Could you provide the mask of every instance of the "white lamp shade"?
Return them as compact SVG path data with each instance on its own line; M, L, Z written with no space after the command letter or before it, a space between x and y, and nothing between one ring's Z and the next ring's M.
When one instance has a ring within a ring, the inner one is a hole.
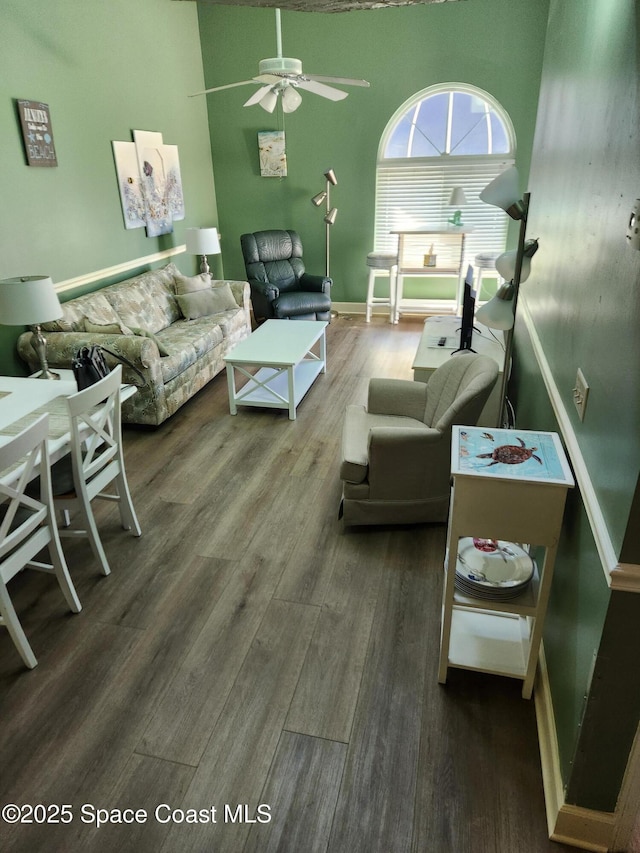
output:
M269 113L273 112L277 103L278 94L277 90L271 89L266 92L264 96L259 103L262 108Z
M312 204L318 207L323 204L327 197L327 191L322 191L315 195L311 200Z
M283 111L286 113L292 113L299 107L302 101L302 97L296 88L290 85L283 91L282 100Z
M467 204L467 200L464 189L461 187L454 187L452 190L449 202L449 205L454 206L461 206Z
M497 295L478 309L475 315L475 319L487 327L505 331L513 328L514 323L513 302L513 298L507 299L501 298Z
M56 293L52 278L45 276L26 276L0 281L0 322L4 325L36 325L58 319L63 316L62 308Z
M210 228L188 228L186 231L186 249L187 253L197 255L208 255L220 253L220 246L217 228Z
M337 179L333 170L331 168L324 172L324 175L327 181L333 185L337 185Z
M517 250L513 250L504 253L497 258L495 263L495 267L501 277L507 281L512 281L515 276L517 254ZM531 259L525 255L523 259L520 279L520 283L524 283L528 279L531 269Z
M480 194L480 199L484 202L501 208L516 220L522 217L522 206L519 188L519 175L516 167L512 166L504 171L488 184Z

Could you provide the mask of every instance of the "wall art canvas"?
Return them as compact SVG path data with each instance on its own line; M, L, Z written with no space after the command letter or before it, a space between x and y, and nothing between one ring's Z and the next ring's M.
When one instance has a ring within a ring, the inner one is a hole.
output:
M165 158L167 174L167 202L171 216L173 220L181 220L185 218L185 214L183 194L177 145L165 145L163 147Z
M58 165L52 130L49 106L43 103L25 100L18 100L17 104L28 166L53 167Z
M147 236L154 237L173 232L173 220L184 219L185 210L177 145L164 145L162 133L133 130L134 142L112 141L121 200L126 229L146 227Z
M112 143L117 176L124 219L126 229L135 229L146 225L145 214L146 210L139 170L137 152L135 143L131 142L113 141Z
M283 177L287 176L287 165L285 147L285 135L284 131L263 131L258 133L258 142L260 165L260 172L262 177Z
M167 174L162 133L133 130L133 134L137 152L139 168L146 208L146 218L147 236L151 237L171 233L174 229L169 209L167 191Z

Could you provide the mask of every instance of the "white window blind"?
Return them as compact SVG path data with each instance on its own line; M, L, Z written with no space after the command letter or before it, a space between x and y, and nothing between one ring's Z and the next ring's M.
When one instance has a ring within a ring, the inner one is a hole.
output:
M502 210L479 200L480 193L492 179L515 162L513 158L497 157L489 155L471 156L443 156L437 157L384 160L379 163L377 171L375 231L374 246L376 251L393 252L397 249L397 236L391 231L427 228L447 228L448 219L460 208L463 226L472 230L467 234L465 253L468 262L472 263L476 254L487 252L502 252L505 248L509 218ZM463 187L467 203L456 208L449 205L453 187Z

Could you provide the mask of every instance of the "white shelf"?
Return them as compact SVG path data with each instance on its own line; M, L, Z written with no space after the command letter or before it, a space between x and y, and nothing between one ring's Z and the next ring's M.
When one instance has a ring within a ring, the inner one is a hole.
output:
M235 401L237 406L253 406L289 409L289 403L288 376L286 370L280 372L276 369L263 367L237 393ZM324 367L324 362L316 360L304 360L293 367L294 377L294 404L296 408Z
M488 611L462 609L454 605L452 617L448 666L524 679L529 652L528 631L525 618L511 614L499 614Z

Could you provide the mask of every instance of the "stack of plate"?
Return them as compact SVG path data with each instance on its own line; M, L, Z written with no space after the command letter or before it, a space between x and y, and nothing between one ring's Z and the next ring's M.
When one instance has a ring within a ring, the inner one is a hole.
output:
M530 583L534 573L535 563L528 553L519 545L509 542L465 537L460 540L456 567L455 586L461 593L477 598L489 600L509 600L522 594Z

